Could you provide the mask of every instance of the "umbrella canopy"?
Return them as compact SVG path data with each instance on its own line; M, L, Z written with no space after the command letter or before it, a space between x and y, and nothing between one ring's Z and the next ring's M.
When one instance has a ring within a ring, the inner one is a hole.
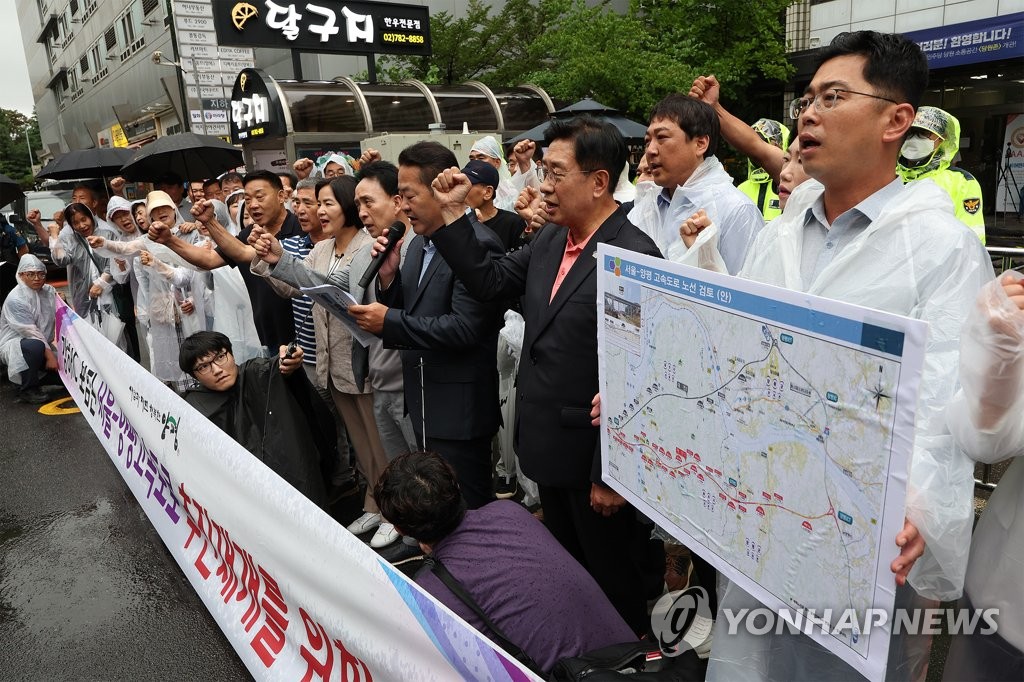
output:
M588 114L600 120L612 123L620 132L627 142L643 141L648 127L617 114L604 114L587 111L582 111L567 116L553 115L553 118L571 118L575 115ZM544 140L550 123L547 121L516 136L506 142L515 143L524 139L537 140Z
M243 165L242 151L217 137L187 133L181 133L162 137L136 151L120 170L125 179L136 181L152 181L173 173L186 180L196 180L214 177L228 170Z
M589 98L584 99L554 112L553 117L558 118L565 118L583 114L597 115L601 113L614 114L619 114L620 111Z
M24 196L24 194L17 183L5 175L0 174L0 206L4 206Z
M122 166L132 156L132 151L124 148L96 148L90 149L73 151L62 154L46 165L36 176L39 179L67 180L85 178L104 178L118 175Z

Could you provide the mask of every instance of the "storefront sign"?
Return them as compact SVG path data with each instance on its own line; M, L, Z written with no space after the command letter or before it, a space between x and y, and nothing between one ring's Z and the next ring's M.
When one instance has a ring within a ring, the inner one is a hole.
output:
M427 7L399 4L358 2L328 3L280 0L249 1L245 0L213 0L214 20L220 45L253 46L351 54L378 53L410 54L427 56L431 54L429 12Z
M929 67L933 69L1007 59L1018 59L1024 56L1024 12L1014 14L988 18L930 29L905 33L906 37L918 43L928 59Z
M260 138L285 136L287 132L282 105L275 86L268 82L269 77L259 69L245 69L238 74L232 90L230 120L232 143L237 144Z

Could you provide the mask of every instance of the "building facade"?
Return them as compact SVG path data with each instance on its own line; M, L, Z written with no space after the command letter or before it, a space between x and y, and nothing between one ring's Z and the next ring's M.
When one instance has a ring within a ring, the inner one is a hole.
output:
M218 45L204 18L211 15L211 0L15 0L42 138L41 163L62 152L76 149L144 143L158 136L187 130L227 136L229 100L234 77L242 68L257 66L275 78L292 79L296 71L290 50L255 48L227 48ZM300 58L302 77L307 80L331 80L367 70L365 57L303 53ZM405 4L429 6L431 12L464 13L466 0L431 1L405 0ZM179 112L188 112L183 126Z
M903 33L919 43L929 59L931 82L921 104L944 108L959 119L961 126L961 156L957 164L975 175L982 186L986 211L1017 210L1012 206L1004 207L1004 196L996 194L1008 163L1007 143L1018 129L1024 134L1024 0L797 0L787 11L787 42L796 71L784 100L801 92L814 73L814 50L827 44L840 32L862 30ZM1010 154L1024 156L1024 136L1019 149L1011 144ZM1015 179L1019 186L1024 180L1023 172Z

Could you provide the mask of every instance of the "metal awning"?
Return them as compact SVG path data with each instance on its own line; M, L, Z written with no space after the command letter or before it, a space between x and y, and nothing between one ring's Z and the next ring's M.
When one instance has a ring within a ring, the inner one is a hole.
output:
M56 13L51 13L46 19L39 35L36 40L37 43L45 43L50 33L56 31L58 16Z
M65 88L67 84L67 77L68 69L65 67L61 67L56 70L52 77L47 81L46 86L49 90L53 88L59 80L64 84Z

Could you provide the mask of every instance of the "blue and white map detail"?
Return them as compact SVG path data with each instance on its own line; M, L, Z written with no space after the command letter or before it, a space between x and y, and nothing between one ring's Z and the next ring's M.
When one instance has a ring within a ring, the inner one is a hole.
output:
M816 611L877 608L892 591L893 538L901 527L911 432L898 434L907 391L900 391L905 355L912 352L898 324L880 324L883 314L601 246L599 253L598 327L601 363L603 467L606 481L690 548L705 557L769 607ZM830 646L850 649L855 658L867 658L870 638L856 631L839 636Z

